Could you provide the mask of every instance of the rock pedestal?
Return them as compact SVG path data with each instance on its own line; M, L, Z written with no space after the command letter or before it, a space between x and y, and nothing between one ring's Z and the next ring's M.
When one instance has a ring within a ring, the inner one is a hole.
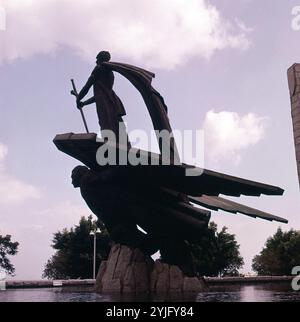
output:
M194 277L188 277L183 274L179 267L166 264L158 260L154 262L149 256L145 256L139 249L132 249L124 245L116 244L112 246L108 260L101 263L96 280L96 291L103 293L107 292L125 293L147 293L194 292L199 292L205 290L205 284L204 280Z
M112 246L108 260L101 263L96 281L96 290L100 292L116 292L120 293L137 292L148 292L150 285L150 274L152 270L153 260L149 257L145 256L142 252L137 249L134 250L126 246L118 244Z

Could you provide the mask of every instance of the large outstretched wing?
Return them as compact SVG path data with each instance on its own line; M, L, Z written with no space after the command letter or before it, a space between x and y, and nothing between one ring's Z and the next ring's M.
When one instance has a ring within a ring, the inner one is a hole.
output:
M193 203L209 209L219 211L217 210L222 210L226 212L235 213L240 213L251 217L265 219L265 220L282 222L283 223L289 223L286 219L255 209L239 203L237 203L227 199L215 196L203 195L199 197L189 197L189 201Z
M189 217L198 218L207 218L207 214L204 209L192 208L188 205L190 202L212 210L222 210L233 213L241 213L249 216L286 223L287 220L223 198L217 196L220 194L225 194L231 196L236 196L245 195L249 196L272 195L282 195L284 190L278 187L236 177L204 169L202 175L191 177L185 175L186 164L171 166L127 166L128 171L131 171L132 179L145 184L155 186L167 193L172 195L177 199L182 195L190 195L186 199L181 202L176 201L174 205L168 205L168 211L180 216L181 213L189 214ZM108 145L113 143L96 140L96 134L78 134L68 133L55 136L54 142L58 149L80 161L92 169L97 170L100 166L97 164L95 156L98 148L104 144ZM141 150L136 150L132 153L148 156L159 159L160 155ZM118 150L123 148L121 146L117 146Z

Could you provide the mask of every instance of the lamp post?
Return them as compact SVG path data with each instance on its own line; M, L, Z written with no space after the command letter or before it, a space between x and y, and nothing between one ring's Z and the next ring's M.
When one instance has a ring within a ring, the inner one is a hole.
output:
M101 230L100 229L95 227L94 229L90 231L90 235L93 236L94 236L94 241L93 258L93 279L97 278L96 277L96 237L97 233L101 233Z

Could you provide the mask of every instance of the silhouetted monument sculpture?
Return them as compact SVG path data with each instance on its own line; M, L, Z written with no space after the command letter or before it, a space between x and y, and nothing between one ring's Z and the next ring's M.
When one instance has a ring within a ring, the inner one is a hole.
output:
M155 131L167 131L168 135L158 139L161 153L157 154L137 149L128 149L129 145L120 145L118 137L116 142L98 138L95 133L79 134L68 133L55 136L54 142L58 149L82 162L85 166L77 166L72 173L72 182L74 186L80 188L81 194L89 207L105 224L112 238L119 246L113 249L106 267L101 268L99 272L102 290L137 291L139 287L137 269L151 275L146 286L141 287L142 290L159 290L165 277L161 277L162 272L168 272L170 281L175 276L181 276L176 267L180 268L184 275L192 278L195 274L186 241L196 244L206 232L211 212L198 206L213 210L222 210L232 213L241 213L248 216L287 223L285 219L266 213L220 197L219 194L238 197L242 195L252 196L269 195L282 195L284 191L281 188L247 180L187 165L180 162L167 113L167 108L162 97L151 85L154 74L141 68L121 63L109 62L110 56L108 52L100 52L97 57L97 65L86 84L77 96L77 107L81 108L85 105L95 102L101 130L106 129L116 132L125 114L125 110L121 101L112 89L114 77L113 71L118 72L129 80L141 94L148 109ZM100 165L96 158L97 152L102 147L114 147L119 154L124 153L129 156L135 154L148 161L154 159L158 161L157 165ZM146 257L160 250L166 266L153 265L143 266L143 260L134 252L130 253L129 249L139 249ZM168 285L170 289L189 289L196 282L182 279L181 286ZM169 149L171 160L169 165L163 165L165 146ZM95 95L85 102L81 101L93 85ZM186 170L198 170L199 176L186 176ZM112 273L112 267L123 267L120 271ZM131 260L126 264L119 263L129 256ZM135 274L135 287L130 286L131 280ZM143 229L146 233L139 231L137 225ZM138 264L134 261L139 258Z
M110 61L110 53L106 51L101 51L96 58L96 66L85 85L79 93L77 97L77 107L80 109L89 104L96 103L98 117L101 130L110 130L117 134L119 130L119 123L123 122L122 116L126 115L125 109L121 101L114 91L113 89L114 79L114 75L111 69L103 63ZM94 96L83 102L81 101L88 93L91 87L93 86Z

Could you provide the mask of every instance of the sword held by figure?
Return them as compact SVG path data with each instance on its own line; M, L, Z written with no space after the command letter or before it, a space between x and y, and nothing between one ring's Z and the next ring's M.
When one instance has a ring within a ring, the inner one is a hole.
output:
M89 132L86 120L83 112L82 107L78 107L78 108L80 111L83 122L87 133L89 133ZM76 98L78 97L78 93L73 79L71 79L72 86L73 88L71 92L72 96L73 94Z

